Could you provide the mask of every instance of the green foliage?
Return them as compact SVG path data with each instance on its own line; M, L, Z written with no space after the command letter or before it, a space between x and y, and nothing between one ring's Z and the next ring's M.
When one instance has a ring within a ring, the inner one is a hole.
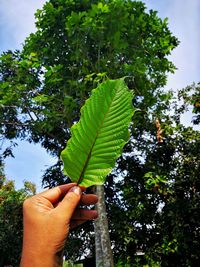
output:
M103 184L107 175L110 173L115 164L115 160L121 155L123 147L128 140L129 136L128 128L133 114L132 100L133 96L127 87L123 79L117 80L109 80L101 84L91 92L93 93L82 108L80 121L71 128L72 137L68 142L65 150L61 153L61 157L64 163L64 168L65 174L69 175L72 181L87 187L97 184Z
M49 0L36 15L37 30L26 39L22 51L9 51L2 53L0 61L0 135L10 140L17 138L25 139L31 142L38 142L52 154L58 156L69 138L70 134L69 128L79 120L79 110L94 88L101 82L107 79L115 79L126 76L130 77L128 85L135 93L133 104L139 111L135 112L131 127L130 141L125 146L123 155L117 160L117 164L106 184L106 196L111 238L114 249L116 262L121 256L134 262L135 252L141 250L145 252L145 263L152 267L155 262L161 262L163 266L197 266L199 237L196 230L199 226L199 199L198 164L199 138L197 133L180 125L180 117L186 106L185 103L181 110L171 105L173 94L164 92L162 87L166 82L167 73L175 70L174 65L169 60L168 56L179 43L170 31L166 19L162 21L155 11L147 11L141 1L119 0L100 1L78 0ZM66 255L72 259L94 252L93 225L88 224L71 234L73 243L68 243ZM43 176L45 186L53 186L67 182L61 171L61 161L47 170ZM156 137L158 130L155 124L157 117L160 121L163 138L163 143L159 143ZM168 111L176 109L176 113L173 117ZM145 177L147 173L152 175Z
M127 76L134 77L131 87L135 89L137 95L144 99L139 102L135 99L135 106L145 110L155 104L159 88L165 84L167 73L172 71L176 68L167 58L173 48L177 46L178 42L168 28L166 20L162 21L154 11L146 12L144 4L138 1L122 0L99 1L65 0L50 0L36 14L36 24L37 30L26 39L22 52L18 51L7 51L2 54L0 60L0 71L1 75L0 86L0 111L2 115L0 133L8 139L19 138L34 142L39 142L51 153L58 156L69 138L69 129L79 118L79 110L90 94L92 88L96 87L98 83L107 78L115 79Z
M134 142L134 148L140 153L128 154L118 161L118 169L120 173L124 173L122 180L117 182L114 193L108 197L108 209L112 214L112 223L111 234L114 240L116 234L121 242L115 249L117 259L117 251L121 246L126 247L126 252L122 252L125 259L129 257L134 261L135 257L133 253L141 250L144 253L143 260L138 266L173 266L197 266L199 259L198 251L199 249L199 233L197 230L200 226L197 217L200 210L199 199L200 185L199 181L200 161L200 133L189 127L183 126L180 122L180 117L182 117L185 109L176 110L177 101L168 106L169 113L163 114L161 122L161 126L163 138L163 142L159 143L154 140L155 132L149 130L148 134L143 135L143 146L139 143ZM114 220L123 213L124 221ZM117 193L120 197L120 201L113 195ZM143 159L139 156L143 150ZM129 141L130 150L133 145ZM172 110L177 111L172 115ZM116 211L116 206L121 208ZM118 177L115 173L113 176Z
M64 261L63 263L63 267L83 267L83 264L74 264L73 262L69 261Z
M200 83L195 84L194 82L192 85L186 87L179 91L178 95L179 101L181 101L183 104L177 108L180 110L184 109L187 111L191 109L192 109L194 115L193 119L193 123L196 125L200 124Z
M14 182L6 180L6 178L0 177L1 181L0 190L0 266L12 265L13 266L19 266L20 258L21 258L22 242L23 229L22 220L22 204L25 199L29 196L33 195L35 192L35 185L27 181L24 189L16 190L14 186Z

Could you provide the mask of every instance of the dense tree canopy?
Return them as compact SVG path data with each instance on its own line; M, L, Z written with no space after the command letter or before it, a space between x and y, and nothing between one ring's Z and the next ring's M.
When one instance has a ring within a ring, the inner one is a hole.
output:
M6 180L3 170L3 166L1 164L0 173L0 266L4 266L8 265L19 266L20 256L21 258L22 240L22 204L25 199L29 196L35 194L35 185L27 181L24 184L24 188L16 191L13 181Z
M25 139L31 142L38 142L52 154L58 157L70 135L70 126L79 119L79 110L94 87L103 80L109 78L118 78L127 76L127 83L136 96L133 103L137 109L131 127L131 138L106 185L106 197L111 236L116 260L128 260L139 266L146 264L152 266L195 266L199 259L198 253L199 225L197 218L199 211L199 133L180 124L180 117L186 110L188 103L194 105L195 121L199 124L199 85L190 86L179 94L183 104L179 106L173 101L173 94L162 89L166 82L167 73L175 71L175 67L167 57L179 43L170 31L166 19L162 21L155 11L147 11L141 1L119 0L100 1L78 0L50 0L36 14L37 31L26 39L22 51L7 51L2 54L0 60L0 131L1 136L10 140L17 138ZM76 233L71 233L71 242L67 248L68 256L77 258L81 255L93 254L94 248L92 224L87 224ZM44 172L44 185L53 186L66 180L61 171L61 163L59 162ZM139 251L146 253L140 259L134 255Z
M107 77L112 78L119 78L125 76L133 77L131 87L138 91L135 105L143 109L149 108L155 104L160 96L158 88L165 84L167 72L174 71L174 66L167 58L173 48L177 46L177 40L168 29L167 21L159 19L155 11L146 12L144 4L140 2L132 1L78 1L51 0L46 3L43 9L36 12L36 21L37 31L27 38L22 52L17 51L13 52L9 51L2 54L0 67L1 79L1 109L4 115L1 121L1 133L7 138L11 139L15 137L26 138L31 141L39 142L52 153L58 155L69 136L69 128L79 117L79 111L80 107L88 96L91 90L98 82Z
M177 103L168 106L169 111L167 116L163 116L160 122L162 139L162 142L155 142L154 138L155 134L150 132L145 136L144 134L142 143L134 143L134 148L140 152L139 147L143 144L142 150L145 156L145 160L141 155L136 156L131 153L119 160L119 165L118 169L119 173L124 173L123 179L115 183L114 195L110 195L108 199L108 209L111 209L112 234L114 239L118 237L121 240L116 247L116 253L121 254L122 247L126 247L123 253L126 257L134 256L135 251L143 251L145 255L139 266L143 266L145 258L149 266L182 266L194 266L198 265L199 258L198 254L199 246L199 220L197 219L199 212L199 195L200 187L199 178L200 164L199 160L200 152L200 132L194 130L190 127L183 126L180 122L180 118L183 114L183 107L177 107ZM118 221L122 213L124 220ZM177 110L173 116L172 110ZM116 172L112 176L117 177Z

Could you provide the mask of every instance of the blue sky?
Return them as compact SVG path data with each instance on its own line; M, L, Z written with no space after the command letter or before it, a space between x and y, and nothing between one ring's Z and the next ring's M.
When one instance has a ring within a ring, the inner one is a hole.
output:
M199 74L200 64L200 55L199 51L200 37L199 24L200 26L200 0L145 0L147 7L158 11L158 15L162 18L169 17L169 27L173 34L178 37L181 42L178 48L174 50L170 58L174 63L178 69L174 75L169 75L168 79L167 88L172 88L175 90L182 88L194 82L199 82L200 80ZM46 0L0 0L0 53L9 49L21 49L23 41L29 34L35 30L34 23L34 14L37 9L42 7ZM15 158L8 158L6 161L5 170L7 178L16 180L16 187L19 188L23 186L23 180L29 180L35 182L39 191L41 190L41 181L42 171L46 169L47 166L51 166L55 161L51 156L47 154L45 150L40 147L40 145L27 144L26 142L20 142L18 146L14 150Z
M199 74L200 64L200 53L199 51L200 35L199 27L200 23L200 1L198 0L146 0L144 1L150 9L158 10L158 15L162 18L169 17L169 28L173 33L181 42L178 48L175 49L172 53L171 59L177 67L178 69L175 74L169 76L168 81L167 88L179 89L188 85L193 82L199 82L200 80Z

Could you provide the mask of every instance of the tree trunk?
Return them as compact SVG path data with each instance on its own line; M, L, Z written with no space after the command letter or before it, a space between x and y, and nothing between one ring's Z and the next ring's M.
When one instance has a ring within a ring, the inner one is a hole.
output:
M96 260L96 267L114 267L113 255L112 252L110 239L108 226L108 222L106 212L105 200L104 193L104 187L102 186L96 186L96 194L98 195L99 199L99 200L96 206L96 210L97 210L99 215L97 220L95 220L95 240Z

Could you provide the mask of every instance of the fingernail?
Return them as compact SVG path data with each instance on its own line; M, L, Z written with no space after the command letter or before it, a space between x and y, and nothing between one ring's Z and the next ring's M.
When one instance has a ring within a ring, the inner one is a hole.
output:
M73 192L78 195L81 195L82 193L81 189L79 189L81 188L77 186L73 186L68 192Z

